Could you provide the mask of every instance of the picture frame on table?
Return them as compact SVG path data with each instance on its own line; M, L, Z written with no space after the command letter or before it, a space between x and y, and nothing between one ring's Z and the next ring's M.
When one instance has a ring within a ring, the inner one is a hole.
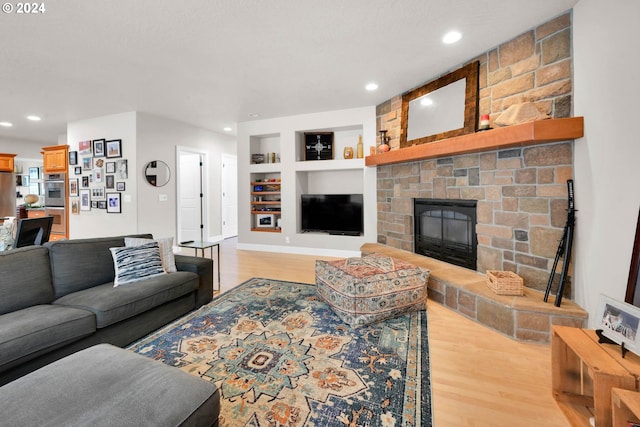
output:
M69 179L69 196L72 197L78 197L79 195L79 182L78 178L71 178L73 179Z
M77 165L78 153L77 151L71 151L68 153L69 159L68 157L69 165L73 166L76 165Z
M78 144L78 154L85 156L90 156L92 153L92 143L91 139L86 141L80 141Z
M599 323L597 329L602 330L602 335L619 345L624 345L624 348L636 354L640 354L640 343L638 331L640 324L640 308L624 302L616 300L601 293L599 301L598 310L596 313L596 319Z
M121 140L119 139L117 140L110 140L105 142L106 158L117 158L122 157L122 153Z
M31 180L36 180L40 179L39 168L37 167L29 167L29 176Z
M96 139L98 140L93 140L93 157L104 157L105 153L105 139Z
M107 213L121 213L121 193L117 192L106 192Z
M90 199L90 190L88 189L81 189L80 191L79 189L80 201L80 211L89 211L91 210Z
M256 227L259 228L274 228L275 226L275 215L273 214L257 214L256 217Z

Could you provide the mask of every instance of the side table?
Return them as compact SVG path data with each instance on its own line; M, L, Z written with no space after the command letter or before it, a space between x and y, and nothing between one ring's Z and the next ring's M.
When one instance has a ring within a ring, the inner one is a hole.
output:
M212 242L204 241L185 241L178 244L179 247L189 248L193 248L195 251L195 256L198 256L198 250L201 250L201 256L205 258L205 249L209 248L210 252L210 258L213 259L213 247L217 247L217 259L216 261L217 265L218 287L216 290L215 282L213 288L214 292L221 290L221 284L220 261L220 243L223 241L216 241Z

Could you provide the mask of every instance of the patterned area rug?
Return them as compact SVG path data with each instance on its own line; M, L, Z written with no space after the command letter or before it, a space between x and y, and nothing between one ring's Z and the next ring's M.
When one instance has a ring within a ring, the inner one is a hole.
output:
M316 295L315 285L254 278L223 294L208 304L130 346L131 350L216 383L222 392L220 426L270 426L279 427L310 426L432 426L426 311L416 312L355 330L343 323Z

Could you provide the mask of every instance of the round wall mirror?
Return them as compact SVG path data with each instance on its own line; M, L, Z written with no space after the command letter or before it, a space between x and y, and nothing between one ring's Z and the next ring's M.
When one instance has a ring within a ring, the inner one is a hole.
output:
M170 171L169 167L166 163L162 161L157 160L148 162L146 166L144 171L145 177L148 183L152 185L157 187L161 187L165 185L169 182L170 176Z

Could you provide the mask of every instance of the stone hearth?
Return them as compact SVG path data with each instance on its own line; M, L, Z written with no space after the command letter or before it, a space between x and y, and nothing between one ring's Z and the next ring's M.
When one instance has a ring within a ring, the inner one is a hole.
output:
M405 260L419 266L427 268L431 271L428 283L429 298L469 318L516 340L543 343L549 343L551 338L551 325L559 325L586 328L587 312L570 300L563 299L561 307L555 307L553 295L546 304L543 300L543 292L525 287L525 296L510 296L496 295L486 285L486 276L480 273L410 252L384 245L368 243L360 247L363 254L375 252Z

